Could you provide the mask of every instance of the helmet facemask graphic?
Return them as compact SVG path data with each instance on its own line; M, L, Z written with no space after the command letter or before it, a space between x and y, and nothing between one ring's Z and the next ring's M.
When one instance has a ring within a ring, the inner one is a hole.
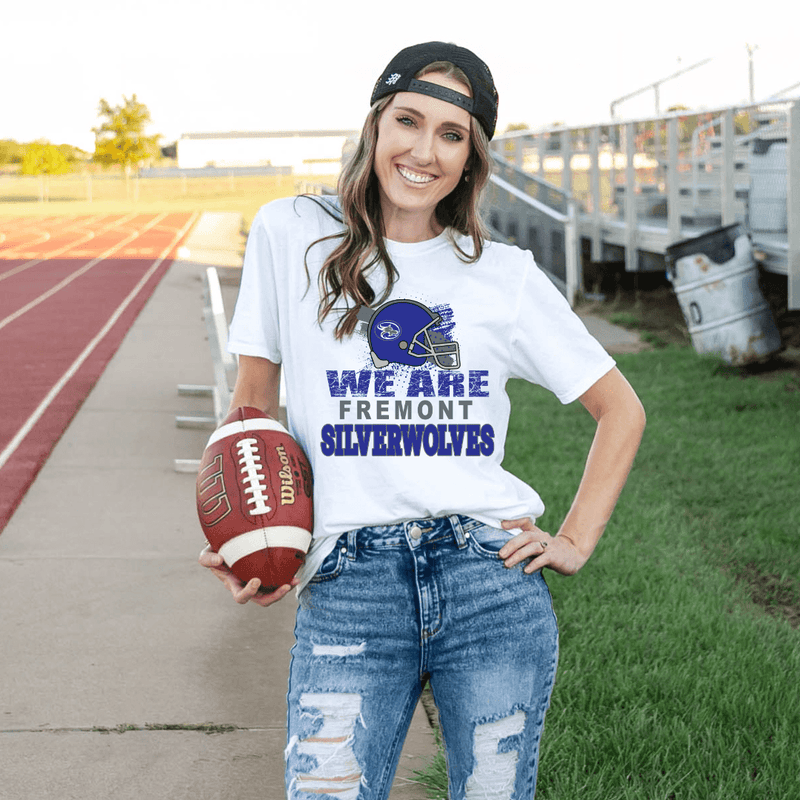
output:
M440 369L451 370L460 368L460 349L457 342L446 339L441 332L432 329L443 322L441 316L430 311L426 306L411 300L398 300L384 304L373 313L369 323L368 336L373 363L379 370L391 363L420 366L429 360Z

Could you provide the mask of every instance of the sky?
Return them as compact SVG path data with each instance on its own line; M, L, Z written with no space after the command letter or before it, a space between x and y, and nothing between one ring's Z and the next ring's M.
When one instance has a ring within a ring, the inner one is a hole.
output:
M610 102L707 58L713 61L661 86L661 110L677 102L693 108L714 108L749 100L747 45L756 46L753 55L756 100L766 98L800 81L800 47L782 32L795 27L783 0L728 0L726 4L684 0L667 2L559 0L494 3L423 0L214 0L138 0L134 5L98 0L39 0L6 10L0 61L4 84L0 96L0 139L69 143L92 152L100 97L115 105L134 93L149 107L153 121L147 133L162 135L162 145L195 132L359 129L367 112L373 84L392 56L405 45L434 40L450 41L473 50L490 66L500 95L498 131L515 122L537 128L559 123L578 125L608 121ZM655 115L653 90L618 105L619 118L641 118ZM789 94L800 97L800 85Z

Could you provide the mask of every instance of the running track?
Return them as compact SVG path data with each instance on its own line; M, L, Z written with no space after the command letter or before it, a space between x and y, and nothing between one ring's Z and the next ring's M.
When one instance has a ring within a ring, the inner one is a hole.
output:
M184 213L133 213L125 215L103 215L68 217L0 217L0 527L2 531L58 439L69 424L158 283L197 216Z

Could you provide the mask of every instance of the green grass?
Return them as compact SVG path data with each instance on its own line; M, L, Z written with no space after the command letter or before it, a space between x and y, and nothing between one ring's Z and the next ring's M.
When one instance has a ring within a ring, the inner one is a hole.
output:
M618 312L609 316L609 321L613 324L625 327L631 329L637 329L641 328L641 322L639 318L636 314L629 312Z
M797 683L800 672L800 632L797 628L800 561L797 473L800 389L791 376L770 381L748 376L685 348L671 347L616 359L648 410L648 427L635 467L613 519L591 560L578 576L566 578L547 572L562 633L559 672L543 739L537 800L790 800L799 797L797 742L800 720ZM565 408L544 391L515 380L510 387L513 409L506 465L540 491L549 507L539 525L555 532L572 499L594 424L578 403ZM432 797L444 797L441 759L428 777Z

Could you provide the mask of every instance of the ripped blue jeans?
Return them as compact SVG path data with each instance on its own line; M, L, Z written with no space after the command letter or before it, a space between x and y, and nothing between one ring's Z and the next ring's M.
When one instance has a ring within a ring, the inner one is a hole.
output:
M429 681L438 710L446 753L450 799L529 800L534 796L540 739L556 672L558 631L549 592L541 573L525 574L521 565L506 570L497 553L510 534L461 515L360 529L343 534L300 598L290 674L286 782L289 800L331 797L341 800L386 800L410 721L425 681Z

